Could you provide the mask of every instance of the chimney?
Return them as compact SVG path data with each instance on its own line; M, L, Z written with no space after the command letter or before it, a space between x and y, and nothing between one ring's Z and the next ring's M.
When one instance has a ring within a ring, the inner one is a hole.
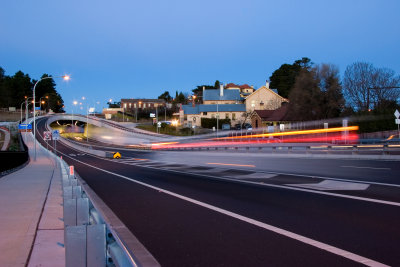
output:
M223 91L224 89L223 84L220 84L220 97L224 96L223 95Z
M269 89L269 83L267 79L266 82L266 88Z

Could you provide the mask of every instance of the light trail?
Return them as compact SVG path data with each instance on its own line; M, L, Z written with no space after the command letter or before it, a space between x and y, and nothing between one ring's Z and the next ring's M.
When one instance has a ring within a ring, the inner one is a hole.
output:
M228 139L233 139L248 138L269 137L279 137L283 136L302 135L314 134L323 133L342 132L347 131L355 131L359 129L359 127L357 126L350 126L348 127L339 127L324 129L303 130L299 131L295 131L281 132L273 133L257 134L253 135L237 136L226 137L216 138L213 140Z

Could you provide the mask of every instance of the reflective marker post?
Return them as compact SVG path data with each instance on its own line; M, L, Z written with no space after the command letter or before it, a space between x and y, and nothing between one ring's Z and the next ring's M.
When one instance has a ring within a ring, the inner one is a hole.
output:
M70 165L72 166L69 166L69 173L70 171L69 175L73 178L74 178L74 166Z

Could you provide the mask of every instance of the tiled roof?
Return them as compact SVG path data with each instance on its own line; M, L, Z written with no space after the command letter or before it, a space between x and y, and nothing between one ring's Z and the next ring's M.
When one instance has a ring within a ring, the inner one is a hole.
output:
M287 114L288 109L288 105L287 104L283 104L281 107L275 110L255 110L254 112L264 121L284 121Z
M207 105L202 104L194 107L191 105L183 105L182 107L184 111L184 114L200 114L200 112L217 112L218 109L218 112L245 112L247 107L243 104L225 104L215 105L217 104Z
M233 83L229 83L225 85L225 88L240 88L240 86Z
M253 88L247 84L244 84L239 86L241 90L242 89L244 89Z
M241 100L240 93L241 92L237 89L232 89L228 90L224 89L223 91L223 95L221 98L220 93L220 89L209 89L204 91L203 100L207 101L214 100Z

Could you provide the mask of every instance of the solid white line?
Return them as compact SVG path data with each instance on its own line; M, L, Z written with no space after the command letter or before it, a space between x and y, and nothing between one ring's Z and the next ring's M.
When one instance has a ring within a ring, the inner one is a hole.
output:
M384 264L362 256L353 253L318 241L280 228L258 221L224 209L178 194L152 185L141 182L131 178L96 167L71 157L63 153L66 156L76 161L93 168L113 175L127 180L166 194L214 211L237 219L242 221L276 233L284 236L301 242L314 247L327 251L331 253L365 265L370 266L389 266Z
M346 168L356 168L365 169L369 169L384 170L391 170L391 168L386 168L382 167L384 168L375 167L371 167L355 166L341 166L339 167Z
M222 180L233 181L237 183L250 184L255 184L261 186L271 187L311 193L331 196L350 199L375 203L394 206L400 207L400 203L396 202L374 199L364 197L360 197L349 195L345 195L337 193L326 192L309 189L293 187L291 186L262 183L250 181L240 180L224 177L214 176L205 174L191 173L197 176L199 176ZM400 187L400 185L374 182L362 181L346 179L334 178L319 176L315 176L296 174L285 173L275 172L268 172L266 173L273 174L291 175L295 176L317 178L328 180L340 181L369 184L380 185L395 187ZM187 174L188 172L179 171L174 169L162 168L162 166L156 168L146 164L133 164L136 166L157 170L161 169L181 174ZM94 155L90 156L104 160L118 162L111 159L104 158ZM69 146L64 144L66 146L73 150L79 151L78 150ZM133 165L128 163L120 162L119 163L127 165ZM82 161L72 158L71 159L81 162Z
M297 234L259 221L228 211L194 199L186 197L164 189L144 183L122 175L108 171L73 158L61 152L60 153L71 159L93 168L116 176L144 186L189 202L201 206L237 219L262 228L276 233L296 240L301 242L332 253L336 255L341 256L368 266L389 266L384 264L347 251L329 245ZM333 195L341 197L347 197L360 200L369 201L386 204L391 202L356 197L352 197L324 192L320 192L304 189L293 188L284 186L270 185L265 186L269 186L301 191L330 195ZM392 205L400 206L400 203L392 203Z

